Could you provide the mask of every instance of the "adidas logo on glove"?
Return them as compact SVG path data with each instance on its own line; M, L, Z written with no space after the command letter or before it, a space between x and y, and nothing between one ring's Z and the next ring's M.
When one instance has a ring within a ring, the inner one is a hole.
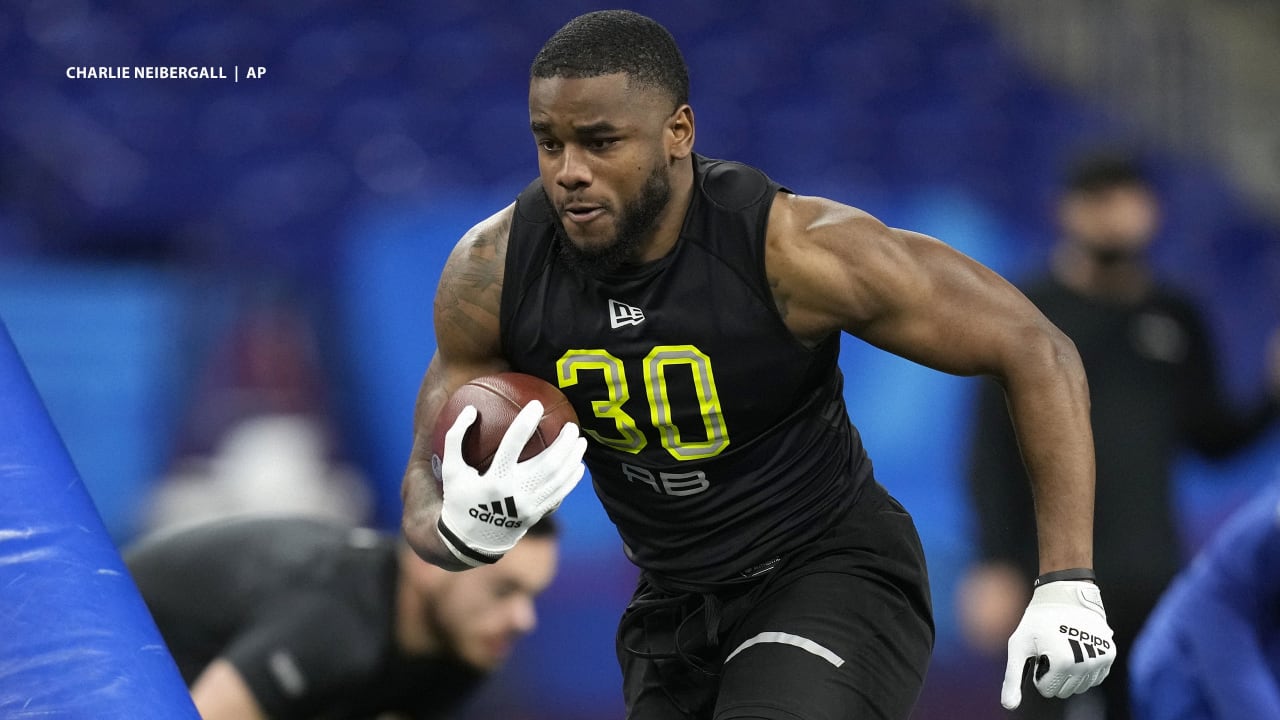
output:
M469 515L482 522L505 528L518 528L522 526L522 522L519 517L513 497L509 496L503 499L491 501L487 505L482 502L469 510Z
M1041 575L1023 617L1008 643L1008 658L1001 694L1001 705L1008 710L1021 705L1024 669L1034 667L1031 680L1036 692L1045 697L1066 698L1094 687L1107 677L1119 651L1112 631L1107 622L1100 591L1091 579L1092 570L1080 568Z
M1104 656L1111 647L1111 643L1106 639L1076 628L1065 625L1059 625L1059 632L1067 635L1069 644L1072 649L1074 657L1076 663L1084 662L1086 653L1089 658Z

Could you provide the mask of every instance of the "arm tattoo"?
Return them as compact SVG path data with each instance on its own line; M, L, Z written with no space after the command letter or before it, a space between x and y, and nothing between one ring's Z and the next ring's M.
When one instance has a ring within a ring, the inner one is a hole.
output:
M485 351L496 341L508 231L510 227L510 214L501 217L474 230L458 247L447 265L436 294L435 307L438 335L446 334L455 339L473 345L472 351Z

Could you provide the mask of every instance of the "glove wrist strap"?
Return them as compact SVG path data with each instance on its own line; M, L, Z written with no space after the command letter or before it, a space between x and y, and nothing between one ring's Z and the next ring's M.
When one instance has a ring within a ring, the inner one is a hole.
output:
M504 555L486 553L474 549L449 529L441 517L437 524L437 531L446 546L457 559L470 566L476 567L497 562Z
M1085 581L1096 582L1096 576L1094 572L1091 568L1082 568L1072 568L1049 572L1041 575L1034 580L1033 587L1039 587L1046 584L1059 581Z

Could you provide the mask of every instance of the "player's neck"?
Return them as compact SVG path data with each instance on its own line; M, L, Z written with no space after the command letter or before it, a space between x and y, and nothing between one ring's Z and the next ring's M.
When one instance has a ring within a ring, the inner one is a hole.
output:
M1051 270L1054 276L1067 287L1084 296L1115 303L1130 304L1140 302L1150 293L1153 285L1152 273L1144 257L1139 255L1103 259L1074 244L1063 243L1056 248L1051 263Z
M652 239L636 259L636 264L643 264L663 258L672 251L679 239L691 201L694 182L692 157L678 161L672 171L670 197L655 226Z

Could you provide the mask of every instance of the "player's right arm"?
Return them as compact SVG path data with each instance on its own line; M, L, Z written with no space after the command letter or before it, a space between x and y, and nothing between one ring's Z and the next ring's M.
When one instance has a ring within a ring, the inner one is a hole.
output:
M407 542L423 559L446 569L457 570L468 568L444 544L437 531L443 498L432 468L432 442L435 420L447 397L460 386L477 377L509 369L500 351L499 311L508 237L514 208L514 203L474 227L457 243L445 265L435 296L433 313L437 347L418 392L414 415L414 441L402 485L402 528Z

